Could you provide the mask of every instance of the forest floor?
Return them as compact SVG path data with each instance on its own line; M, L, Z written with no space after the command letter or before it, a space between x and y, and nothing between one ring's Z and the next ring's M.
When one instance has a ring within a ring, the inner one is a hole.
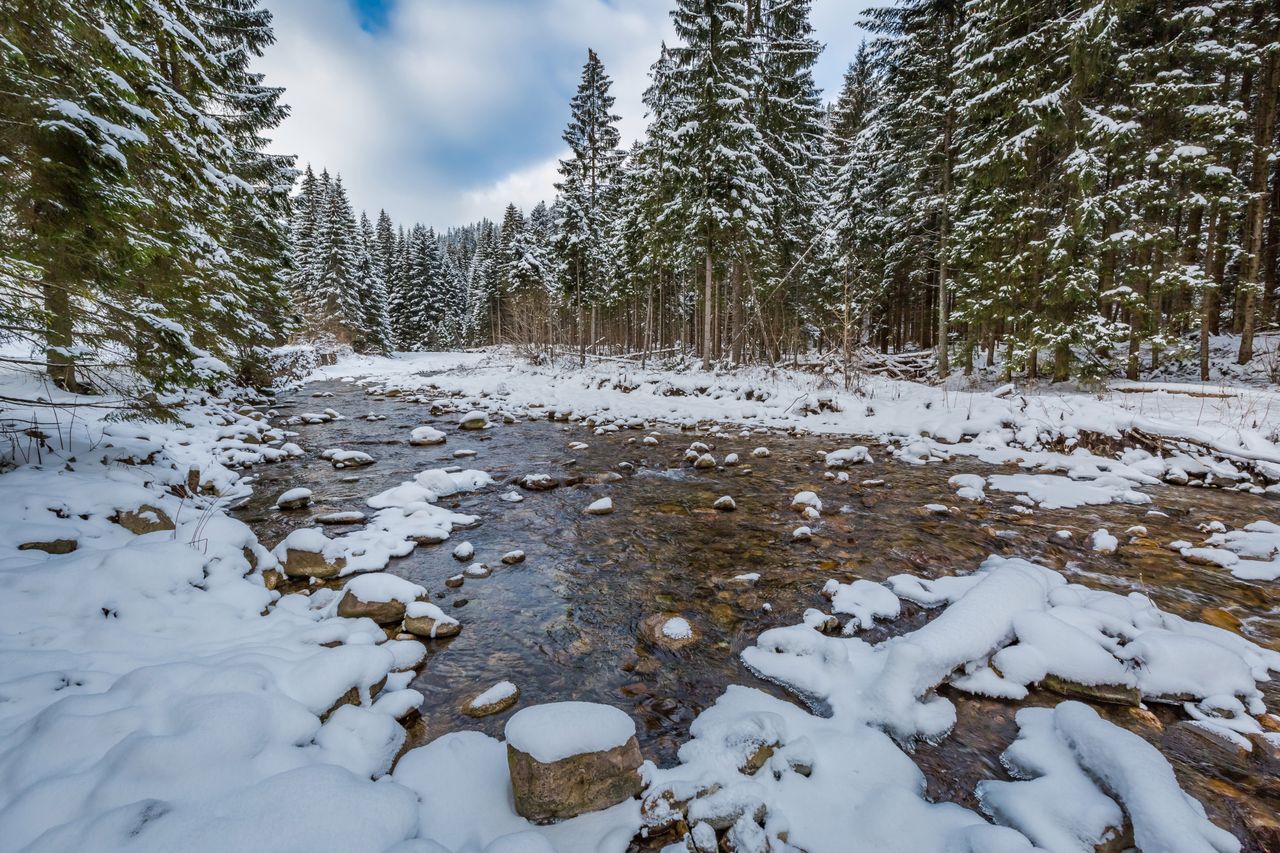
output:
M119 422L101 401L69 399L58 420L9 410L11 468L0 481L0 732L0 845L3 849L501 851L658 849L956 851L1090 850L1110 838L1151 850L1272 850L1280 843L1274 812L1280 737L1270 673L1280 671L1280 622L1272 601L1280 564L1280 397L1275 386L1156 382L1114 383L1105 391L935 386L864 376L846 390L839 376L758 368L716 374L618 363L526 365L504 351L345 359L276 396L183 394L174 423ZM514 814L500 716L467 726L431 706L493 682L505 671L530 700L613 697L644 724L644 797L542 828ZM339 601L353 588L464 628L456 642L384 629L371 619L338 616ZM480 550L507 542L530 551L523 568L470 574L446 615L441 579L463 568L454 548L474 525ZM308 583L279 577L292 549L336 569L334 578ZM52 393L16 373L0 379L7 397ZM277 495L304 484L311 508L276 509ZM521 477L539 472L566 484L549 493L520 488ZM645 559L645 582L616 588L603 570L624 577ZM581 509L607 496L614 513L585 517ZM527 611L546 606L557 618L538 628ZM737 498L732 513L711 509L718 494ZM684 586L666 586L664 575L701 573ZM476 410L488 426L458 432Z

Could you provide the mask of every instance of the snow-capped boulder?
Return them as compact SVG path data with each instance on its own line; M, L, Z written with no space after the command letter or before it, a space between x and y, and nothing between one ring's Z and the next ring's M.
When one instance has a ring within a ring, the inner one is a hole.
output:
M133 533L139 535L160 531L175 530L175 524L165 511L151 504L142 504L136 508L118 511L111 520Z
M603 497L593 502L586 507L584 513L592 515L603 515L612 513L614 508L611 498L607 497Z
M313 493L311 489L299 487L287 490L276 499L276 508L283 510L293 510L305 508L312 502Z
M410 445L415 446L430 446L442 444L447 441L447 437L445 433L430 426L421 426L413 429L410 438Z
M536 823L564 820L584 813L603 810L638 795L644 787L639 772L643 759L635 735L635 724L625 712L607 705L582 702L561 702L532 706L515 713L505 726L509 770L516 813Z
M699 469L712 469L716 467L716 459L709 453L704 452L695 459L693 463L694 468Z
M337 606L337 616L349 618L369 618L380 624L397 624L404 618L407 605L426 596L427 591L424 587L388 573L370 573L357 576L346 584L343 595Z
M462 417L460 424L460 428L466 430L477 430L484 429L489 426L489 421L487 415L483 412L478 410L469 412Z
M722 511L732 511L736 510L736 503L733 497L726 495L718 498L713 505L714 509Z
M462 707L463 714L476 718L488 716L504 712L512 707L518 702L520 695L520 689L511 682L504 680L494 685L473 698Z
M403 626L405 631L420 637L430 639L441 639L457 635L461 629L461 622L446 614L436 604L425 601L415 601L407 605Z
M501 562L507 565L515 565L524 562L526 558L525 551L517 549L508 552L501 556Z

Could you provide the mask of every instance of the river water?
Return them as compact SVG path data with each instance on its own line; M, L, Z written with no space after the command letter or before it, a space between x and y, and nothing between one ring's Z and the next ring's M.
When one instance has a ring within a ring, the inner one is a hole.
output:
M1215 519L1234 527L1280 514L1278 501L1235 492L1167 486L1143 487L1154 503L1016 513L1014 495L989 492L987 504L958 502L946 480L954 474L1012 472L968 459L918 466L894 461L867 439L776 434L713 439L659 425L660 444L647 447L634 429L596 437L585 427L535 419L472 433L457 430L457 415L432 417L427 406L396 398L369 397L355 385L327 381L279 397L279 416L333 407L347 419L295 428L308 455L256 471L255 497L237 512L269 547L316 514L367 509L364 500L431 467L456 465L488 471L501 485L440 501L442 505L481 517L476 529L455 531L447 544L421 546L386 570L427 587L434 600L465 625L459 636L430 644L427 663L412 686L427 697L410 737L421 744L449 731L472 728L500 737L507 713L474 720L459 711L469 699L504 678L518 684L525 704L574 699L623 707L635 719L644 755L665 766L673 762L691 721L731 683L748 684L783 697L782 689L752 677L737 654L766 628L798 623L806 607L827 607L819 592L827 578L880 580L904 572L933 577L972 571L989 553L1026 557L1066 573L1076 582L1117 592L1146 591L1166 611L1229 628L1274 649L1280 639L1280 608L1273 585L1237 581L1224 569L1191 565L1156 543L1204 538L1197 525ZM1097 704L1099 712L1162 746L1184 786L1251 851L1280 851L1280 764L1166 736L1184 714L1176 707L1152 705L1148 711ZM998 757L1018 733L1012 717L1021 706L1056 703L1063 697L1037 691L1018 704L947 692L959 709L956 729L939 744L919 747L913 755L929 779L929 796L975 807L974 784L984 778L1008 779ZM684 615L699 633L699 641L680 650L659 649L644 638L643 621L661 613ZM876 462L852 468L849 484L823 480L822 452L858 443L869 445ZM801 522L788 503L803 488L819 493L825 510L812 542L792 543L790 533ZM499 499L526 472L585 480L509 503ZM1145 525L1151 543L1124 544L1114 557L1091 552L1088 535L1103 526L1120 538L1131 525ZM464 567L450 552L466 540L494 573L452 589L443 582ZM680 462L694 439L710 443L717 459L736 451L744 464L702 472ZM367 468L336 470L318 454L331 446L366 451L378 461ZM874 641L920 626L929 616L908 604L901 619L860 635ZM316 493L309 513L274 511L275 496L297 485ZM411 428L426 424L449 433L445 445L413 448L407 441ZM607 494L615 502L612 516L583 515L585 505ZM636 469L619 482L589 485L625 461ZM920 507L935 502L962 504L958 515L932 516ZM518 547L528 556L521 565L503 566L499 556ZM736 499L736 512L717 512L711 504L726 493ZM747 571L761 574L754 586L732 580ZM1268 687L1268 708L1280 708L1280 690ZM769 447L769 458L751 458L752 447ZM1062 528L1075 532L1068 542L1053 535ZM475 457L454 459L458 449L475 450ZM381 421L362 420L368 411L387 416Z

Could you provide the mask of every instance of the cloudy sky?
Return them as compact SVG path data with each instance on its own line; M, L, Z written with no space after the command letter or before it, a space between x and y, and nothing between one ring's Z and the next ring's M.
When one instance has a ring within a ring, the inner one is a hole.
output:
M270 83L285 86L293 115L276 131L274 148L341 173L358 210L385 208L397 222L423 221L439 228L499 215L509 200L525 208L552 196L556 160L565 153L561 135L588 46L598 51L612 80L625 144L642 134L644 123L641 95L661 40L673 41L668 12L671 0L263 0L274 14L277 42L259 64ZM828 45L816 70L818 84L832 98L863 34L854 25L867 0L813 0L813 19L818 39Z

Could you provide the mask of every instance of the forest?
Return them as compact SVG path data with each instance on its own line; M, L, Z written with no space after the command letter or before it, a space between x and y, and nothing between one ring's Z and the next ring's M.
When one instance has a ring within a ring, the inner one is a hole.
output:
M624 149L604 61L591 49L569 107L556 196L546 203L463 226L395 225L385 213L356 217L339 176L263 151L288 107L252 64L273 39L270 15L253 0L122 2L39 0L32 14L2 13L0 79L0 288L6 337L29 346L30 358L62 389L149 392L224 375L252 376L266 344L323 338L370 352L515 344L530 349L698 357L704 366L797 360L815 351L850 362L864 352L932 351L938 376L997 365L1007 376L1093 379L1154 369L1165 354L1200 355L1201 379L1210 379L1209 339L1236 334L1241 365L1254 357L1254 335L1276 326L1280 190L1275 157L1280 16L1271 4L1246 0L1208 4L906 0L867 11L859 23L869 34L828 104L811 73L823 46L814 39L808 0L678 0L671 14L677 39L656 47L645 101L647 132Z

